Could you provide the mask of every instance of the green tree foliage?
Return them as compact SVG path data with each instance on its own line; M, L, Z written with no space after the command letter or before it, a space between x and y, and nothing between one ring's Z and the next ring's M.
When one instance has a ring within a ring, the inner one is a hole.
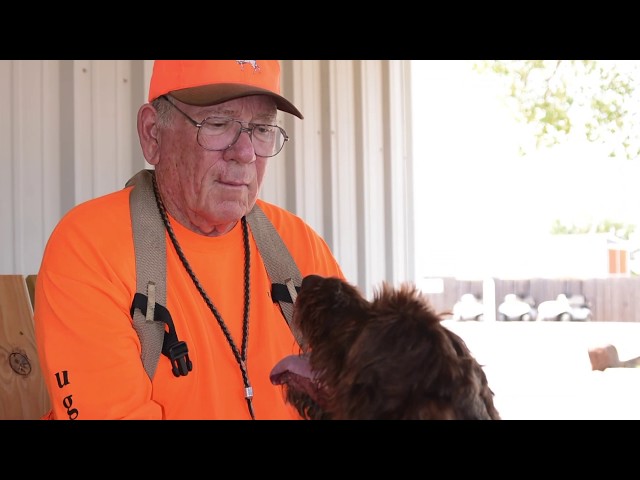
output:
M511 101L518 120L525 122L533 127L536 148L549 147L565 141L572 135L581 135L589 141L605 144L611 157L619 156L634 159L640 156L640 102L638 86L640 79L640 61L552 60L520 60L516 61L478 61L473 67L480 73L488 72L501 76L505 81L506 94ZM527 153L523 146L522 153Z
M551 229L551 233L560 235L565 234L609 233L618 238L624 240L631 240L634 236L636 225L606 219L597 224L582 225L570 224L568 225L557 219L553 223ZM632 276L640 276L640 249L635 248L629 252L630 257L630 272Z
M598 233L611 233L620 239L629 240L635 230L636 226L632 224L627 224L622 222L614 221L608 219L604 220L596 225L588 224L590 225L567 225L556 219L553 223L551 229L551 234L575 234Z

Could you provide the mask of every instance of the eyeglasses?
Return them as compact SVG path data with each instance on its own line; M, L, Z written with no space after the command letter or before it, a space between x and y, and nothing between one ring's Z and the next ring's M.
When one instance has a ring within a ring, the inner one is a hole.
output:
M193 119L169 100L165 94L160 97L164 99L189 120L197 129L197 143L208 151L223 151L233 146L239 138L242 132L248 132L256 155L262 157L272 157L278 154L283 148L285 143L289 138L284 129L276 125L248 123L246 128L242 122L231 118L214 116L207 117L199 123Z

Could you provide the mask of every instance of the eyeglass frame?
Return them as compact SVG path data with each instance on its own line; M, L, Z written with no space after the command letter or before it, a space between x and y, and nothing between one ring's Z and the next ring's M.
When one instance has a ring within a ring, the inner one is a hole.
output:
M284 148L285 143L289 140L289 136L283 128L277 125L267 124L247 123L249 127L245 127L241 121L229 117L212 115L205 118L200 122L198 122L192 118L169 99L167 95L161 95L159 98L164 100L175 108L179 112L194 126L198 129L196 137L197 143L204 149L208 151L225 151L234 146L237 142L243 132L247 132L249 136L256 155L265 158L270 158L275 156L281 152ZM206 121L211 118L219 118L229 120L239 124L240 128L234 140L223 149L213 149L203 146L200 142L199 138L200 130L204 125ZM276 153L267 156L263 155L258 155L255 151L255 147L253 144L253 130L257 127L273 127L279 129L283 137L282 145Z

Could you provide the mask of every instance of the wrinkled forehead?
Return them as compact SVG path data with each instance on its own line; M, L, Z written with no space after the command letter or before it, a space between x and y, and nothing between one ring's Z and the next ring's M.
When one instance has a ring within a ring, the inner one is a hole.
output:
M253 120L267 121L272 122L276 120L278 112L274 99L266 95L252 95L250 96L242 97L227 101L219 104L202 107L194 107L200 112L206 116L215 115L228 117L232 118L249 117Z

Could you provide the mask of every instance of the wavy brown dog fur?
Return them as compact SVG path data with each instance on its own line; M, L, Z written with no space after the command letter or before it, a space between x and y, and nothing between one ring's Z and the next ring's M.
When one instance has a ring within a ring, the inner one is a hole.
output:
M376 292L372 301L365 299L357 288L340 279L308 276L303 281L295 306L293 321L301 331L306 343L306 351L298 357L289 357L274 367L271 378L273 383L283 385L285 397L304 418L353 420L358 419L500 419L485 373L460 337L446 328L425 297L413 286L407 283L396 289L385 284ZM292 366L294 361L306 361L310 370Z

